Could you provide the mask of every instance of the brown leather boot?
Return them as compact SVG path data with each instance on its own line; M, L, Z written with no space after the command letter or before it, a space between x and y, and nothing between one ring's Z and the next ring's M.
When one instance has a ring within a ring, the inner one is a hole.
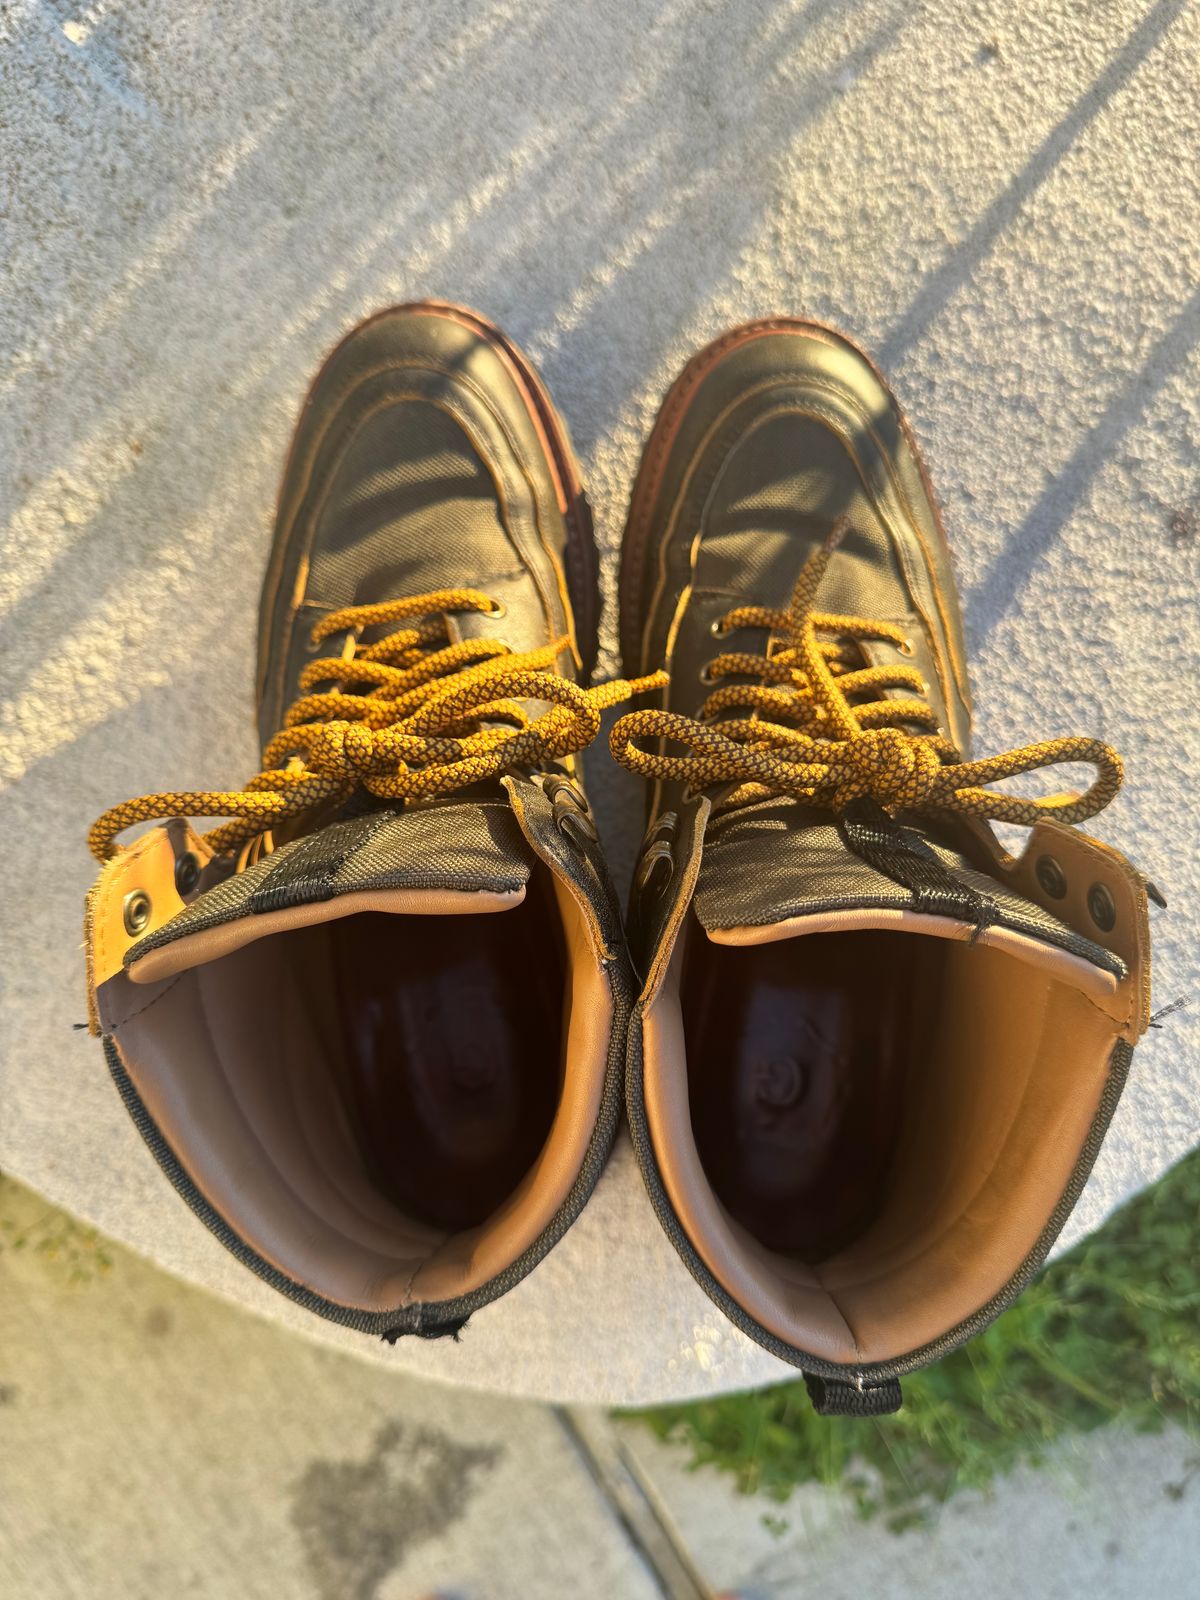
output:
M1121 783L1116 754L1091 739L1058 740L977 762L970 759L970 702L956 588L943 530L915 443L883 378L848 340L816 324L781 317L735 329L693 359L668 395L644 454L625 536L620 618L627 669L664 665L671 677L658 709L626 714L611 735L615 756L648 779L648 831L633 890L631 934L644 985L631 1026L626 1098L635 1144L657 1214L694 1276L736 1324L773 1353L804 1369L819 1409L867 1415L899 1406L899 1376L934 1360L988 1324L1034 1275L1084 1186L1148 1015L1149 947L1145 881L1121 855L1070 826L1100 810ZM1091 762L1098 776L1086 795L1024 800L990 787L998 779L1065 761ZM987 819L1032 826L1019 860L1000 849Z
M287 1295L334 1321L383 1335L448 1333L526 1274L563 1234L594 1188L616 1126L630 992L618 914L574 761L624 687L579 688L594 649L597 601L590 521L566 432L528 361L491 325L464 309L429 303L390 310L358 327L327 360L306 401L284 478L262 603L258 681L264 771L241 793L173 792L123 804L98 821L89 842L104 866L89 902L87 938L94 1022L124 1102L172 1183L240 1260ZM160 820L127 849L114 841L133 822ZM231 818L201 835L186 817Z

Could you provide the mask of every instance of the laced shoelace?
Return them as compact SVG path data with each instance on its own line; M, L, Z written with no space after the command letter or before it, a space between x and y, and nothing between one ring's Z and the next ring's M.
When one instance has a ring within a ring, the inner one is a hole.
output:
M885 641L905 650L904 634L890 623L815 611L814 602L823 575L849 524L843 518L805 565L786 611L748 605L731 610L715 625L720 633L740 628L767 629L776 638L764 654L727 652L708 663L708 677L752 679L719 687L703 702L698 719L662 709L637 709L623 716L610 731L610 750L618 762L647 779L683 780L694 790L728 782L738 786L721 800L724 806L766 794L788 795L841 813L852 801L868 797L890 812L951 813L1029 826L1049 816L1063 823L1081 822L1099 812L1116 794L1124 777L1120 756L1104 742L1088 738L1057 738L978 760L960 761L953 745L938 731L936 713L919 695L925 687L917 669L901 665L862 666L861 641ZM1086 792L1026 799L984 787L996 781L1066 763L1089 763L1098 775ZM662 739L686 747L681 755L645 747ZM889 689L909 690L912 697L882 696Z
M220 856L286 820L303 818L318 807L346 801L359 786L380 799L411 800L440 795L526 767L537 768L586 748L599 732L601 711L666 682L664 673L634 681L616 680L587 690L555 671L555 664L570 642L564 636L530 652L515 652L499 640L474 638L451 642L446 619L450 613L496 613L499 608L485 593L470 589L455 589L337 610L319 621L310 633L314 649L330 636L347 631L354 643L346 657L316 659L300 673L300 694L263 754L263 770L241 790L164 792L131 799L105 812L90 829L88 847L101 863L118 853L118 834L136 823L180 816L232 818L206 834L205 843ZM356 642L366 629L406 623L365 648ZM549 709L533 717L520 701L545 701Z

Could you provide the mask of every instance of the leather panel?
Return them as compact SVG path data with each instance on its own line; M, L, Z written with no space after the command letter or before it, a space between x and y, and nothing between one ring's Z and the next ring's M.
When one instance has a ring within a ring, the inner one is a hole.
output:
M439 1228L399 1207L373 1177L363 1144L360 1108L346 1091L351 1044L330 978L329 941L340 924L293 930L155 983L134 987L124 972L112 977L99 995L122 1063L158 1128L205 1199L256 1252L290 1278L340 1305L377 1311L469 1293L485 1285L533 1243L559 1210L576 1178L599 1114L613 1012L613 994L595 943L573 897L555 880L553 892L568 973L567 999L552 1060L558 1085L552 1122L532 1165L492 1215L464 1229ZM480 922L499 930L505 918L484 917Z
M640 589L623 593L624 609L637 605L641 631L639 665L667 663L679 683L670 705L690 714L703 696L693 688L701 661L715 652L706 614L677 627L671 648L667 638L682 595L733 596L742 604L785 605L804 560L843 510L855 517L854 533L832 565L820 597L822 608L909 622L930 652L934 701L949 736L964 754L969 746L969 700L959 611L949 553L914 440L890 391L862 353L840 335L814 325L778 320L735 331L695 359L696 377L684 377L659 418L640 475L626 541L645 546Z
M564 482L569 445L558 421L554 447L530 386L492 329L454 308L429 304L391 309L358 326L329 357L310 390L285 469L260 618L260 735L265 743L279 725L308 655L308 632L332 606L388 595L499 583L507 617L472 619L471 631L496 632L515 648L528 648L575 629L567 583L568 503L579 499L578 481ZM330 640L323 653L336 654L341 641Z
M680 997L683 947L678 947L662 989L644 1014L645 1104L653 1147L672 1206L707 1267L728 1292L772 1334L821 1358L843 1364L892 1360L930 1343L984 1305L1007 1284L1036 1243L1078 1160L1105 1086L1116 1034L1113 1021L1071 986L1037 975L1002 951L939 940L944 965L936 1020L914 1049L882 1205L873 1224L833 1256L815 1261L770 1250L732 1217L714 1190L696 1147L689 1100L687 1051Z

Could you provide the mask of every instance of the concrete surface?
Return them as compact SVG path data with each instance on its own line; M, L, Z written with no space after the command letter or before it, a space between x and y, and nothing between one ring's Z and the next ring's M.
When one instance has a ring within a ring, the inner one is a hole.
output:
M6 1600L156 1600L178 1594L220 1600L413 1600L439 1588L461 1599L518 1600L578 1594L581 1569L595 1595L657 1600L658 1592L555 1413L546 1408L402 1378L275 1329L117 1249L108 1276L71 1283L72 1244L58 1261L8 1248L0 1254L0 1589ZM0 1215L33 1227L35 1240L57 1235L37 1225L41 1201L10 1183L0 1185Z
M0 1181L0 1593L8 1600L154 1600L164 1595L216 1600L416 1600L435 1592L455 1600L709 1600L730 1589L749 1600L856 1600L865 1593L881 1600L1009 1600L1014 1593L1055 1600L1086 1594L1105 1600L1191 1600L1200 1563L1200 1453L1181 1433L1138 1438L1110 1432L1067 1444L1044 1469L1019 1471L991 1496L954 1499L929 1530L895 1536L878 1523L861 1524L838 1495L810 1488L783 1504L738 1496L716 1471L687 1471L685 1454L631 1421L614 1425L596 1410L563 1411L396 1376L278 1329L112 1246L106 1276L84 1238L27 1189Z
M547 0L264 0L250 7L225 0L14 0L0 11L5 270L0 308L3 559L0 563L0 827L6 846L0 1164L176 1273L362 1357L476 1386L575 1400L643 1400L769 1380L782 1368L724 1325L660 1238L626 1151L608 1174L586 1219L525 1285L478 1317L461 1345L379 1346L312 1320L238 1269L167 1189L116 1100L94 1043L68 1031L83 1015L78 915L91 869L82 838L105 804L165 784L233 785L257 768L250 709L253 618L279 465L307 379L331 341L366 311L431 293L477 303L531 350L573 427L596 505L610 603L619 530L639 448L664 387L688 353L731 321L784 308L835 320L881 356L912 416L944 499L963 586L982 751L1057 733L1096 732L1128 756L1129 784L1096 831L1124 847L1167 892L1173 909L1156 917L1158 1004L1194 994L1198 924L1195 676L1200 525L1200 8L1180 0L860 0L656 0L563 5ZM1105 1151L1064 1241L1076 1238L1198 1140L1200 1006L1147 1037ZM589 766L616 859L629 862L631 789L597 756ZM616 667L610 604L603 666Z
M878 1520L863 1524L840 1497L817 1487L796 1492L786 1504L731 1496L728 1480L713 1469L690 1470L683 1451L660 1443L638 1424L623 1423L620 1435L685 1541L692 1560L715 1589L735 1588L746 1600L862 1600L1012 1600L1074 1600L1084 1595L1100 1600L1191 1600L1200 1568L1200 1450L1181 1430L1141 1437L1115 1429L1064 1443L1038 1468L1022 1468L985 1495L965 1493L947 1503L930 1527L897 1535Z

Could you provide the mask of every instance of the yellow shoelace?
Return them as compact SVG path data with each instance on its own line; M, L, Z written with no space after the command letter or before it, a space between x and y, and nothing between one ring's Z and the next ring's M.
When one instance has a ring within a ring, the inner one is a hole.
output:
M101 863L118 852L117 835L135 823L181 816L233 818L205 835L215 854L227 852L284 820L298 818L324 804L343 802L360 786L381 799L406 800L444 794L525 766L538 767L588 747L600 730L600 711L667 681L662 673L633 682L619 679L587 690L557 673L554 665L570 643L565 637L521 654L498 641L475 638L450 643L445 617L452 612L495 613L498 607L487 595L472 589L453 589L374 604L347 607L327 615L311 631L314 648L333 634L348 630L354 642L346 658L321 658L303 668L299 696L263 754L264 769L239 792L165 792L132 799L105 812L90 829L88 847ZM356 641L364 629L409 622L366 648ZM533 718L519 700L549 702L549 709Z
M961 762L952 744L938 732L935 711L915 695L924 689L920 673L905 666L862 667L856 641L888 641L904 649L904 634L892 624L814 611L817 588L848 524L842 520L804 566L787 611L748 606L732 609L717 623L717 629L766 628L782 639L764 655L726 652L707 666L710 678L753 677L757 682L724 685L708 696L697 719L661 709L636 710L623 716L610 731L610 748L615 760L645 778L686 781L694 789L730 781L740 786L727 801L767 792L809 801L839 812L859 797L870 797L887 810L960 814L1029 826L1048 816L1065 823L1076 823L1097 814L1116 794L1124 777L1120 757L1109 745L1089 738L1062 738L1040 742L985 759ZM1086 792L1026 799L984 788L987 784L1054 765L1075 762L1093 765L1098 775ZM685 754L666 754L643 746L661 739L685 746ZM895 688L912 690L914 698L861 698L870 693ZM712 720L737 707L751 715Z

